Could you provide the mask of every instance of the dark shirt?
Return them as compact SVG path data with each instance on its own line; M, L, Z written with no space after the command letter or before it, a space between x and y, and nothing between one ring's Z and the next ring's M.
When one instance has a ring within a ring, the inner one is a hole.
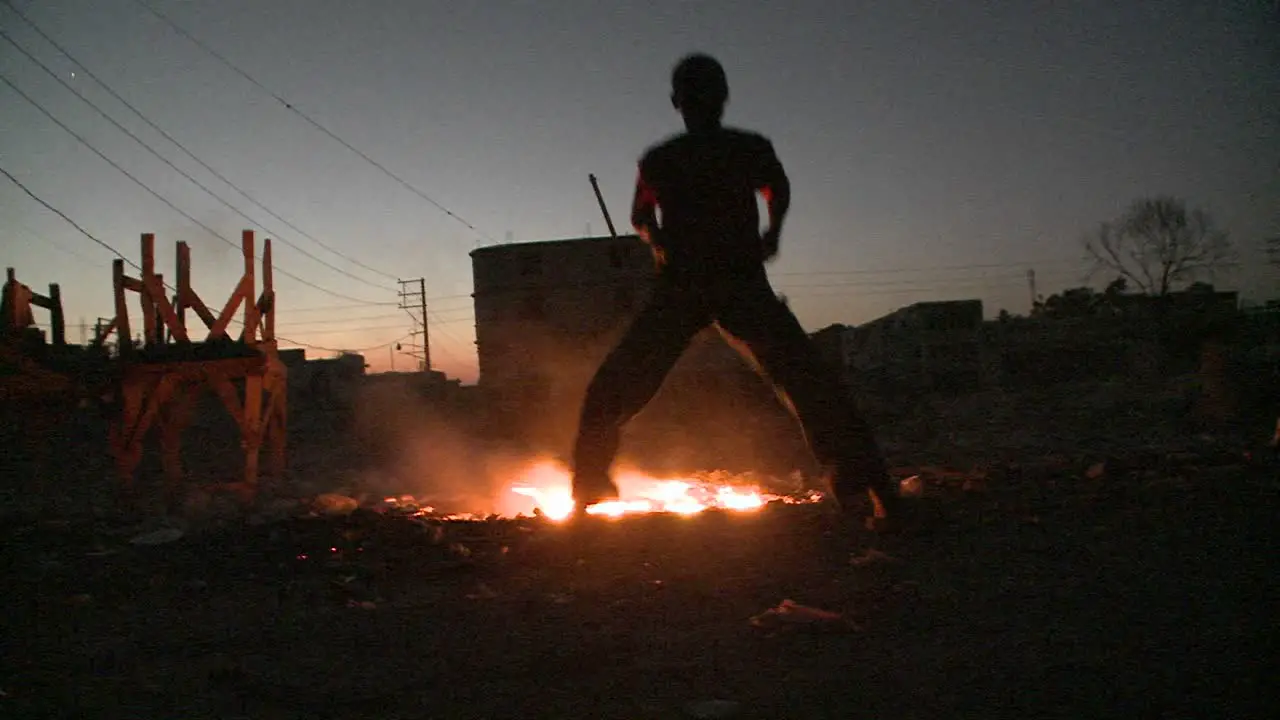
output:
M788 182L770 141L758 134L729 127L676 135L647 150L640 160L632 221L638 228L657 206L661 212L661 228L654 240L660 247L668 267L710 271L758 268L764 260L756 195L760 191L768 197L771 188Z

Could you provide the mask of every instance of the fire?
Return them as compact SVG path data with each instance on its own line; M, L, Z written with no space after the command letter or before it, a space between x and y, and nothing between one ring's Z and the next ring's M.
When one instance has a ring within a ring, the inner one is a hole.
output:
M740 511L758 510L775 499L794 503L798 500L765 493L756 487L741 487L713 484L693 478L658 479L635 471L623 471L614 478L620 489L620 498L591 506L586 509L586 514L613 518L640 513L667 513L683 515L694 515L709 509ZM552 521L566 520L575 510L569 471L549 461L531 465L510 488L511 493L524 499L522 508L504 508L516 515L536 510ZM820 495L814 493L798 502L808 502L820 499Z

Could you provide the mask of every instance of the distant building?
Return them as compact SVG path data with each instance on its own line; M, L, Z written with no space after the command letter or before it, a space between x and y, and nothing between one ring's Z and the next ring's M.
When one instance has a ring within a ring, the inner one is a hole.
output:
M986 362L984 358L982 301L971 300L916 303L857 327L842 343L846 371L870 383L918 388L974 387L984 382Z
M854 359L853 354L857 339L857 327L837 323L823 328L809 335L824 362L830 367L837 369L847 380L851 380Z

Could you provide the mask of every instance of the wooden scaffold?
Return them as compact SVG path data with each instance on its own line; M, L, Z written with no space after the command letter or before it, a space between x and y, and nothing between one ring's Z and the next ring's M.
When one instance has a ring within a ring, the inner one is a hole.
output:
M163 276L155 272L154 234L141 235L142 264L139 278L126 276L123 259L113 263L115 316L94 341L100 346L113 331L119 342L119 414L111 427L111 449L125 488L131 488L148 433L154 426L159 436L163 472L171 490L176 490L183 478L181 439L197 400L204 390L211 388L238 426L244 457L243 477L238 481L217 484L213 488L234 491L245 501L253 499L258 488L260 451L265 443L269 451L269 471L277 476L284 471L287 415L287 371L277 352L270 238L263 243L261 295L255 292L254 232L245 230L242 235L243 275L216 317L191 287L190 247L184 242L177 242L177 276L172 298L167 297ZM130 291L139 295L143 329L140 347L133 342L128 299ZM186 325L186 310L194 310L209 331L204 341L194 341ZM243 331L233 339L227 328L243 306Z

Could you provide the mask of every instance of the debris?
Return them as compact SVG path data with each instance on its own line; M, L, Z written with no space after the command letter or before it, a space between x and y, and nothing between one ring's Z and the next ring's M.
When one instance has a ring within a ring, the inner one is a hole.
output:
M728 718L738 714L742 708L741 702L727 700L713 699L692 703L686 707L687 714L693 717L708 720L713 720L721 718Z
M319 514L332 516L349 515L356 510L359 504L355 499L348 496L335 493L324 493L316 497L312 505L313 510Z
M867 550L866 553L860 556L853 556L849 562L853 565L859 567L881 564L888 564L896 562L897 559L879 550L873 548Z
M366 610L373 610L377 608L376 602L368 601L362 601L348 600L347 607L354 608L358 608Z
M1107 466L1106 461L1095 463L1088 468L1085 474L1088 479L1093 480L1101 479L1107 475Z
M151 546L171 543L180 539L184 536L183 531L177 528L163 528L158 530L138 535L131 539L130 544L138 546Z
M562 593L552 593L547 596L552 603L562 605L569 604L573 601L573 597L570 595Z
M789 599L784 599L779 605L751 618L750 622L753 626L766 629L772 629L785 625L799 625L825 629L837 632L858 631L858 626L838 613L799 604Z
M919 475L914 475L904 479L900 483L900 495L904 497L917 498L923 494L924 484L922 477Z

